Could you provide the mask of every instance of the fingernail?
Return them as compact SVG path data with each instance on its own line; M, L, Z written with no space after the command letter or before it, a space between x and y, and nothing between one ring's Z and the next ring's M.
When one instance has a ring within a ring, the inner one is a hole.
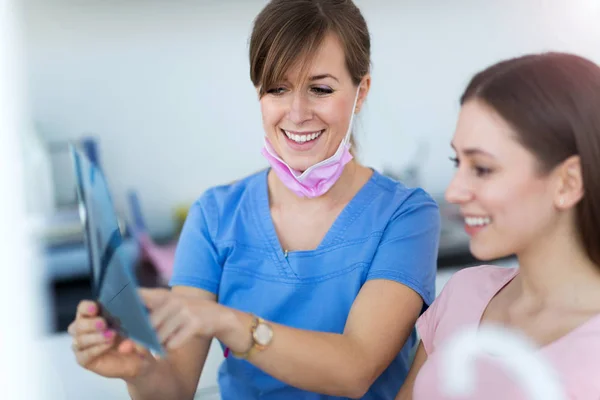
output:
M109 330L108 330L104 332L104 337L107 339L109 339L113 337L114 333L113 331Z
M96 308L95 305L91 305L88 307L88 311L91 313L95 312Z
M104 330L105 327L104 322L100 321L97 321L96 326L97 330L101 330L100 331Z

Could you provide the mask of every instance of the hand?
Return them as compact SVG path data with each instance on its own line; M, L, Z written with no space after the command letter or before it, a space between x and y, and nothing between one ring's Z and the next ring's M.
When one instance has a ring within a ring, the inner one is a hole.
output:
M180 347L193 337L202 337L209 338L218 337L222 340L222 335L230 331L235 324L236 319L233 311L215 302L194 296L175 292L165 289L139 289L140 294L146 306L150 311L150 317L152 325L157 331L159 339L166 349L175 349ZM250 340L249 330L245 332L246 341ZM248 347L247 341L243 345Z
M155 361L151 353L128 339L123 339L114 331L107 328L106 320L98 316L99 308L96 303L89 301L83 301L78 304L76 319L69 325L68 330L73 339L72 348L78 363L83 367L102 376L130 380L143 374Z

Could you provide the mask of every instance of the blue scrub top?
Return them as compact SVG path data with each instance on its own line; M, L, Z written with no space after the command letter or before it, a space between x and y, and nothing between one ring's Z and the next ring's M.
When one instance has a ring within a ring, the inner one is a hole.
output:
M411 288L423 298L426 309L434 299L436 267L440 225L439 209L435 201L422 189L409 188L375 171L370 179L341 212L316 250L290 252L286 255L280 245L270 214L267 181L268 169L228 185L218 186L207 190L191 208L182 231L175 259L174 270L170 285L195 287L217 294L218 303L260 316L266 320L296 328L342 334L352 304L366 281L373 279L386 279L399 282ZM270 376L248 362L229 356L219 369L219 385L223 400L256 399L326 400L338 398L299 390ZM408 372L412 351L417 339L415 329L402 350L372 386L363 399L394 399Z

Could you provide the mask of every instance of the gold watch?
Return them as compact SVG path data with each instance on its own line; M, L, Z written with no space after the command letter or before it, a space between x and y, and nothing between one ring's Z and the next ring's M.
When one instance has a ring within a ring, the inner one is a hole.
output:
M264 350L271 343L273 336L273 331L270 325L266 321L259 317L253 315L253 319L250 331L252 340L252 344L246 352L240 353L230 351L237 358L246 359L256 352Z

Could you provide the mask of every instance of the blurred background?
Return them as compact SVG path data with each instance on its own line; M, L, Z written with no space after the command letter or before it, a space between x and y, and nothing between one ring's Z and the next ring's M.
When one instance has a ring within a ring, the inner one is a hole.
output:
M4 158L1 169L22 171L3 182L2 193L23 193L22 205L7 202L7 239L23 217L28 222L23 230L35 239L22 239L18 248L37 252L21 296L41 293L41 311L35 321L43 333L40 339L50 354L44 399L127 398L123 383L95 377L76 367L65 330L74 316L77 301L90 296L89 265L76 209L73 173L66 143L76 141L101 167L109 183L115 207L122 221L133 268L144 285L164 285L170 256L188 206L210 186L229 182L268 166L260 153L263 135L258 99L249 78L248 40L254 18L265 4L266 0L145 0L27 0L7 2L0 28L15 35L2 35L8 49L0 60L14 67L4 70L0 84L6 104L22 105L22 119L0 121L13 129L4 130L0 147L17 151L12 158ZM596 0L457 0L449 2L438 0L355 0L368 22L372 38L372 90L355 126L360 161L410 185L422 186L439 200L444 218L439 258L438 293L452 272L476 262L469 254L467 238L453 208L443 202L443 192L452 175L450 141L457 115L459 96L473 73L501 59L546 50L573 52L600 63L600 1ZM200 383L199 397L217 398L216 367L221 357L214 348ZM496 263L514 268L516 262L509 258Z

